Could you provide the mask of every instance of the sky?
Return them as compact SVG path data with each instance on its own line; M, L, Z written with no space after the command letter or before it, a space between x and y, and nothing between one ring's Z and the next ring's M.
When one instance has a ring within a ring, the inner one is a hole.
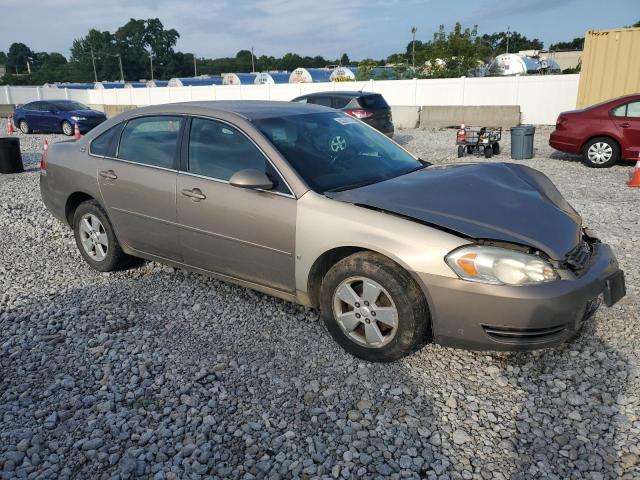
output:
M234 56L238 50L254 48L256 55L280 56L290 51L304 55L320 55L332 60L346 52L352 59L373 58L379 59L404 50L411 37L411 26L417 26L417 40L429 40L440 24L444 24L448 32L456 21L470 27L477 23L480 34L506 30L507 26L531 38L538 38L547 45L585 35L585 30L614 28L632 24L640 19L640 0L296 0L21 0L0 0L0 50L7 51L12 42L23 42L35 51L56 51L68 56L72 41L85 35L90 28L113 31L132 18L159 18L166 28L174 28L181 34L175 49L201 57Z

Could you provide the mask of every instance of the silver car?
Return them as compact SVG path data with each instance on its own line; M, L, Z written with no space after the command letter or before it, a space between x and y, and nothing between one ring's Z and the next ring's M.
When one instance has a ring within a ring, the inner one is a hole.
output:
M125 267L132 257L139 257L207 274L291 301L320 309L326 327L337 342L352 354L371 361L394 361L430 341L449 346L493 350L532 349L556 345L572 337L603 301L610 306L625 295L624 277L610 248L582 226L581 219L544 174L522 165L502 163L431 166L359 120L322 106L279 102L236 101L179 103L132 110L106 121L80 140L56 143L42 156L41 196L53 215L73 228L80 253L90 266L103 272Z

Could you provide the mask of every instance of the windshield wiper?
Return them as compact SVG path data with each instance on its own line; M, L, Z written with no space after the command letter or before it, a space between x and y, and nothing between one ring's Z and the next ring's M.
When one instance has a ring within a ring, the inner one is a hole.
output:
M337 187L331 189L325 190L325 194L327 192L339 192L365 186L382 181L383 180L377 179L373 180L369 180L361 182L358 182Z

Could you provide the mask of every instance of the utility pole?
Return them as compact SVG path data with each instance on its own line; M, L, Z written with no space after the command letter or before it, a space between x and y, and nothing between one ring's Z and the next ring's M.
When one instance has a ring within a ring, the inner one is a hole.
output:
M194 66L194 77L196 77L198 76L197 71L197 63L196 56L197 55L193 54Z
M154 80L154 76L153 61L153 52L150 52L149 54L150 66L151 80Z
M254 55L254 50L252 45L251 49L252 71L253 74L255 72Z
M94 52L92 47L90 44L90 50L92 63L94 75L94 80L97 84L98 80L97 77L97 73L96 69Z
M26 63L29 76L31 74L31 70L29 61L28 59Z
M506 52L508 55L509 51L509 41L512 34L510 31L510 26L508 26L506 34Z
M122 62L121 58L121 54L116 54L117 58L118 56L119 65L121 76L121 80L124 84L124 76Z
M411 29L412 37L412 65L415 73L415 40L417 29L414 25Z

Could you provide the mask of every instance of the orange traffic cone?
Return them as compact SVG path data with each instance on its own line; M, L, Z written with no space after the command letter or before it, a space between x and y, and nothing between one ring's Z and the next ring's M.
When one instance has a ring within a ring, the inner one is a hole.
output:
M466 132L465 125L463 122L460 126L460 128L457 132L457 136L456 140L458 143L462 143L466 141Z
M79 125L75 124L74 133L74 138L76 139L80 139L81 137L80 131L78 126Z
M627 186L632 187L640 187L640 159L636 162L636 163L632 176L629 182L626 183ZM639 156L640 157L640 153Z
M45 139L43 145L43 151L41 157L41 163L40 161L41 170L46 170L46 164L48 152L48 149L49 145L47 139Z
M16 131L14 127L13 122L11 117L7 117L8 124L7 125L7 133L10 135L14 133Z

